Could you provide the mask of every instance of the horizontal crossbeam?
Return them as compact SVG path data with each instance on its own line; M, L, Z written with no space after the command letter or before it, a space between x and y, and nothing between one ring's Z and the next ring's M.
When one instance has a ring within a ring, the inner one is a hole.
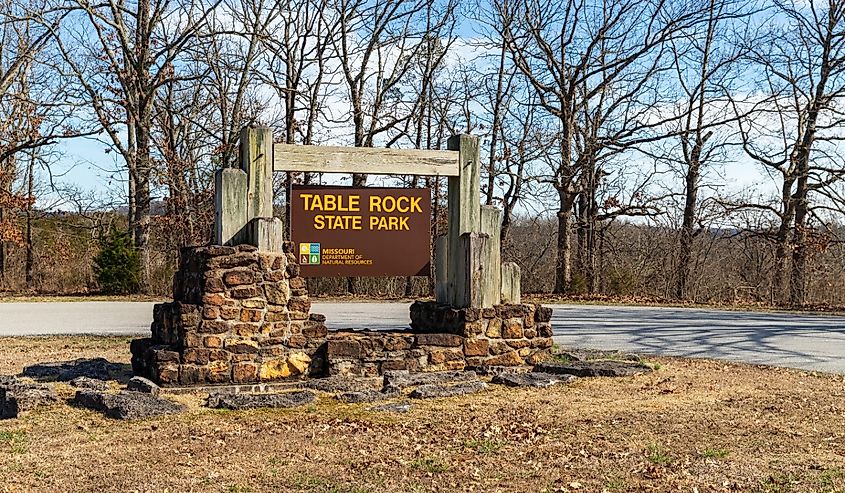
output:
M459 176L458 152L446 150L430 150L320 146L311 146L288 144L275 144L273 166L275 172L353 173L391 175L455 176Z

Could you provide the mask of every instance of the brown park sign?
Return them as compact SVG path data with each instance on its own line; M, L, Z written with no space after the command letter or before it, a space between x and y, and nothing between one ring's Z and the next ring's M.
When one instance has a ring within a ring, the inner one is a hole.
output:
M301 269L301 275L305 277L400 276L428 276L430 272L430 233L431 201L430 190L426 188L373 188L293 185L291 200L291 236Z

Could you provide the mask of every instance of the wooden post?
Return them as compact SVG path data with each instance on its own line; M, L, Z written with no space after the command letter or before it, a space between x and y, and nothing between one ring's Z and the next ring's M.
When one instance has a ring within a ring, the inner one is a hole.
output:
M454 306L461 306L465 299L463 291L464 286L458 286L460 274L466 270L465 262L466 256L461 254L461 237L466 233L479 232L480 220L480 170L478 138L470 135L462 134L450 137L447 142L447 149L458 152L458 162L459 172L458 176L450 176L448 180L448 274L449 282L448 287L449 299Z
M248 221L247 198L248 189L246 172L238 169L226 168L218 170L215 174L215 216L214 243L218 245L238 245L243 239L243 231Z
M489 236L480 233L473 232L463 234L460 238L457 267L454 276L450 275L450 280L455 282L456 288L456 297L453 306L457 308L483 308L483 281L485 273L486 254L489 250Z
M283 222L278 218L257 217L252 219L249 223L247 229L247 237L246 242L257 247L259 251L274 252L281 252L283 244Z
M521 292L520 279L521 273L520 268L515 262L506 262L501 264L501 304L517 304L521 303Z
M435 242L435 298L438 303L446 304L450 303L448 288L448 235L441 235L436 237Z
M489 263L484 265L485 273L483 280L483 307L489 307L499 304L501 297L501 260L500 241L502 212L497 207L485 205L481 207L480 216L480 232L489 236L487 258Z
M241 168L246 172L248 180L248 219L259 217L273 217L273 137L272 130L267 127L246 127L241 130L240 137L240 160Z

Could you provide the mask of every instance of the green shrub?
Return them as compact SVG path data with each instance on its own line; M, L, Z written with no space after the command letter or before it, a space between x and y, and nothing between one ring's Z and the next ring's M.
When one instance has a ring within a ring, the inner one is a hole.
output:
M112 227L107 234L100 236L100 250L94 259L94 272L101 291L106 294L125 294L136 293L140 290L141 268L141 262L139 252L133 245L129 234L125 231Z
M584 275L578 272L572 272L570 284L567 293L576 295L585 294L588 292L588 288L587 279Z
M608 274L608 290L610 294L624 296L636 294L638 293L639 279L637 274L632 269L624 268L619 269L613 269Z

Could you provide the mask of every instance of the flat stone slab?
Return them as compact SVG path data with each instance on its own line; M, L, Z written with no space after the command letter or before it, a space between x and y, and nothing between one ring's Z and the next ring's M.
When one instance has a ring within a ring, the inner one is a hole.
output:
M303 387L326 392L363 392L380 388L382 383L380 378L351 377L341 376L333 376L331 377L310 379L303 382L301 386Z
M161 392L161 388L157 384L146 378L138 376L134 376L127 382L126 391L145 393L150 394L155 396L159 396Z
M397 397L399 394L398 390L390 389L386 389L383 391L368 389L369 390L346 392L339 394L336 398L341 401L347 403L359 403L374 402L390 398Z
M130 366L118 363L113 363L103 358L94 358L92 359L80 359L69 361L40 363L26 367L22 375L36 379L43 379L61 381L70 381L80 377L85 377L102 380L109 380L126 376Z
M316 401L316 395L310 391L303 390L293 392L260 394L238 393L210 394L208 397L205 405L210 408L237 410L253 409L260 408L290 408L302 406Z
M399 403L391 403L383 404L375 406L368 408L369 411L380 412L384 412L405 413L409 412L413 407L411 403L405 402Z
M556 374L557 375L573 375L579 377L620 377L631 376L646 373L653 371L651 367L638 362L611 360L592 360L588 361L576 361L565 363L552 361L537 363L534 368L535 372Z
M125 420L142 419L152 417L180 413L186 409L183 405L146 393L123 391L116 393L111 393L88 390L78 390L73 402L80 407L98 411L111 418Z
M567 374L555 374L535 372L524 373L510 372L506 372L494 376L491 381L495 384L499 384L514 387L531 387L540 388L549 387L554 385L570 383L579 377Z
M384 387L401 389L421 385L432 385L463 382L472 382L478 380L478 375L473 371L455 371L410 373L409 371L398 370L384 372Z
M472 367L472 370L476 372L480 376L493 376L504 373L525 373L530 372L533 367L529 365L519 366L491 366L484 365Z
M0 419L9 419L18 417L20 413L30 410L41 405L46 405L54 403L58 401L58 397L55 391L52 387L42 384L23 381L13 376L0 376Z
M108 382L104 380L82 376L73 379L69 381L70 385L76 388L101 391L107 391L109 388Z
M448 397L464 395L475 393L483 390L487 388L487 384L480 381L473 381L469 382L462 382L454 385L432 384L421 385L415 389L409 394L411 398L422 399Z
M609 360L619 360L639 362L641 358L637 354L615 350L576 349L566 349L556 354L574 361Z

